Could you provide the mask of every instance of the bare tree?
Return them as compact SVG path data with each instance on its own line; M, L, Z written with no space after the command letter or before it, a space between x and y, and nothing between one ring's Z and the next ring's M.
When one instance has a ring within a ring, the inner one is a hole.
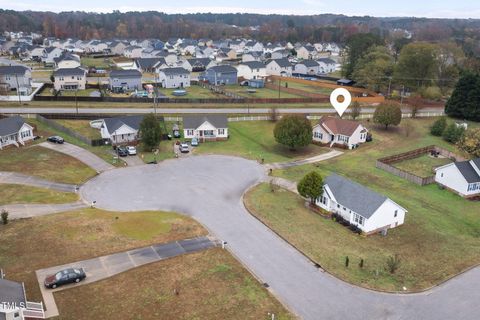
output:
M350 114L353 120L355 120L359 117L361 112L361 108L359 103L360 102L356 101L352 104L351 111L351 113Z

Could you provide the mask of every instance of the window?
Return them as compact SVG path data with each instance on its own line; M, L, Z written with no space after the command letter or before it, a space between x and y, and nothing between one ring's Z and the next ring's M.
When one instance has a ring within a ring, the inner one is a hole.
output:
M320 132L314 132L314 137L319 139L323 139L323 134Z
M398 210L395 210L394 215L394 217L397 217L398 213Z
M337 208L340 208L340 206L341 205L337 204Z
M225 130L223 129L218 129L218 134L220 135L224 135L225 134Z
M441 177L444 177L444 173L441 173Z
M192 136L194 135L194 130L187 130L187 135Z
M353 220L356 224L361 225L363 226L365 221L364 217L358 214L354 213Z

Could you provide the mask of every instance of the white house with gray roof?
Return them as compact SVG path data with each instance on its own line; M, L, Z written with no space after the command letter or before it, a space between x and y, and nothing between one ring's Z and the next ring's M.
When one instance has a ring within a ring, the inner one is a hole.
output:
M318 59L317 62L319 65L319 73L321 73L325 74L335 72L335 71L337 68L337 63L333 60L329 58L320 58L322 59Z
M142 90L142 75L140 71L136 70L112 70L109 75L109 89L114 92L125 92L137 90Z
M102 139L109 139L112 145L133 143L139 141L139 131L140 125L144 117L143 115L138 115L136 116L125 116L110 118L103 119L103 123L101 124L100 129Z
M243 78L248 80L255 79L263 79L267 76L266 67L262 62L256 61L251 61L249 62L244 62L240 64L236 67L238 71L238 77L243 77Z
M316 199L316 204L329 212L337 214L357 227L367 234L371 234L381 232L385 232L389 229L394 228L403 224L407 210L402 207L389 198L371 190L357 183L336 174L332 174L325 179L323 195Z
M295 73L303 75L316 75L320 73L320 66L318 62L313 60L304 60L295 65L294 70Z
M293 70L293 68L290 62L285 58L281 59L272 59L267 61L266 64L266 71L267 75L284 76L292 76Z
M29 95L32 90L31 81L32 83L32 77L31 70L24 66L16 65L18 66L0 66L0 88L6 91L16 90L22 95Z
M190 87L190 72L184 68L179 67L175 68L167 68L159 70L157 82L161 84L163 88L181 88Z
M14 320L37 319L44 319L45 315L42 303L38 303L30 302L27 300L25 288L23 283L13 281L5 279L0 275L0 320Z
M187 139L197 138L201 142L205 141L209 141L224 140L228 139L228 120L226 115L191 115L183 117L183 121L184 137Z
M437 183L457 193L463 197L467 198L480 197L480 157L472 160L451 163L436 169L435 180Z
M75 68L68 68L58 69L53 73L54 79L54 89L58 91L65 90L85 90L86 86L86 79L87 71L81 68L77 67Z
M33 132L34 128L27 123L25 121L22 117L18 116L11 117L0 119L0 150L8 146L13 145L17 147L21 145L25 145L27 141L33 140L34 136Z

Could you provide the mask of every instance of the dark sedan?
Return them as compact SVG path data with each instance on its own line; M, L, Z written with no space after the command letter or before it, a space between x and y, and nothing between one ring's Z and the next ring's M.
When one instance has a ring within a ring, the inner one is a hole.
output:
M71 268L60 271L53 275L47 276L44 282L45 287L48 288L54 289L60 286L67 284L74 283L78 283L86 278L85 272L83 268L78 269L76 268Z
M119 146L116 151L117 151L118 156L123 157L127 157L129 154L128 149L124 146Z
M64 143L64 139L62 137L58 136L51 136L47 138L47 141L54 143L62 144Z

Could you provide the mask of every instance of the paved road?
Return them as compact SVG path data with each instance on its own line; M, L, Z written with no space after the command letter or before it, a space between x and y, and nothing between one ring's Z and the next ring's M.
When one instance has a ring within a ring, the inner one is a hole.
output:
M104 256L53 267L37 270L36 273L37 278L46 308L46 318L54 317L60 315L52 293L71 288L75 286L87 284L102 280L137 267L147 264L186 254L205 250L217 246L217 242L205 237L192 238L168 243L159 244ZM84 268L87 276L85 280L77 284L68 285L54 289L46 289L43 284L45 277L54 274L68 268Z
M67 143L61 144L56 144L48 142L44 142L39 144L40 146L63 153L71 156L79 160L92 168L98 172L103 172L115 168L115 167L105 161L94 154L84 149L72 144Z
M64 192L76 192L77 185L66 184L53 182L39 178L18 173L10 172L0 172L0 183L7 184L17 184L43 188L53 190Z
M399 319L446 320L454 319L471 320L478 319L480 314L480 268L475 269L446 283L435 289L421 294L407 295L378 293L347 284L316 268L309 260L248 213L244 207L241 199L244 191L256 183L266 179L264 168L255 162L237 158L221 156L197 156L180 159L172 159L155 166L134 167L108 171L87 182L79 191L89 201L96 200L98 207L117 211L162 210L182 212L192 216L203 224L218 238L228 242L228 249L262 281L269 284L272 292L294 312L304 319Z
M4 209L9 212L9 219L16 219L27 218L57 213L71 211L88 207L84 202L79 201L74 203L60 204L16 204L0 206L0 211Z
M197 114L201 113L206 114L268 114L271 109L267 108L240 108L158 108L156 113L163 114ZM23 107L17 108L11 108L0 107L0 113L9 114L7 113L18 114L43 114L47 113L54 114L73 114L77 113L75 108L27 108ZM144 114L154 112L153 108L79 108L78 113L83 114ZM329 114L327 113L337 114L333 108L280 108L276 110L282 114ZM438 108L425 108L420 111L423 113L438 113L444 111ZM375 108L364 108L361 113L370 114L374 112ZM407 113L411 111L406 107L402 112ZM350 112L347 109L346 113Z
M267 169L284 169L307 164L311 164L323 161L339 156L343 154L343 152L336 150L331 150L330 152L316 156L304 159L292 161L291 162L277 163L267 164L265 165Z

